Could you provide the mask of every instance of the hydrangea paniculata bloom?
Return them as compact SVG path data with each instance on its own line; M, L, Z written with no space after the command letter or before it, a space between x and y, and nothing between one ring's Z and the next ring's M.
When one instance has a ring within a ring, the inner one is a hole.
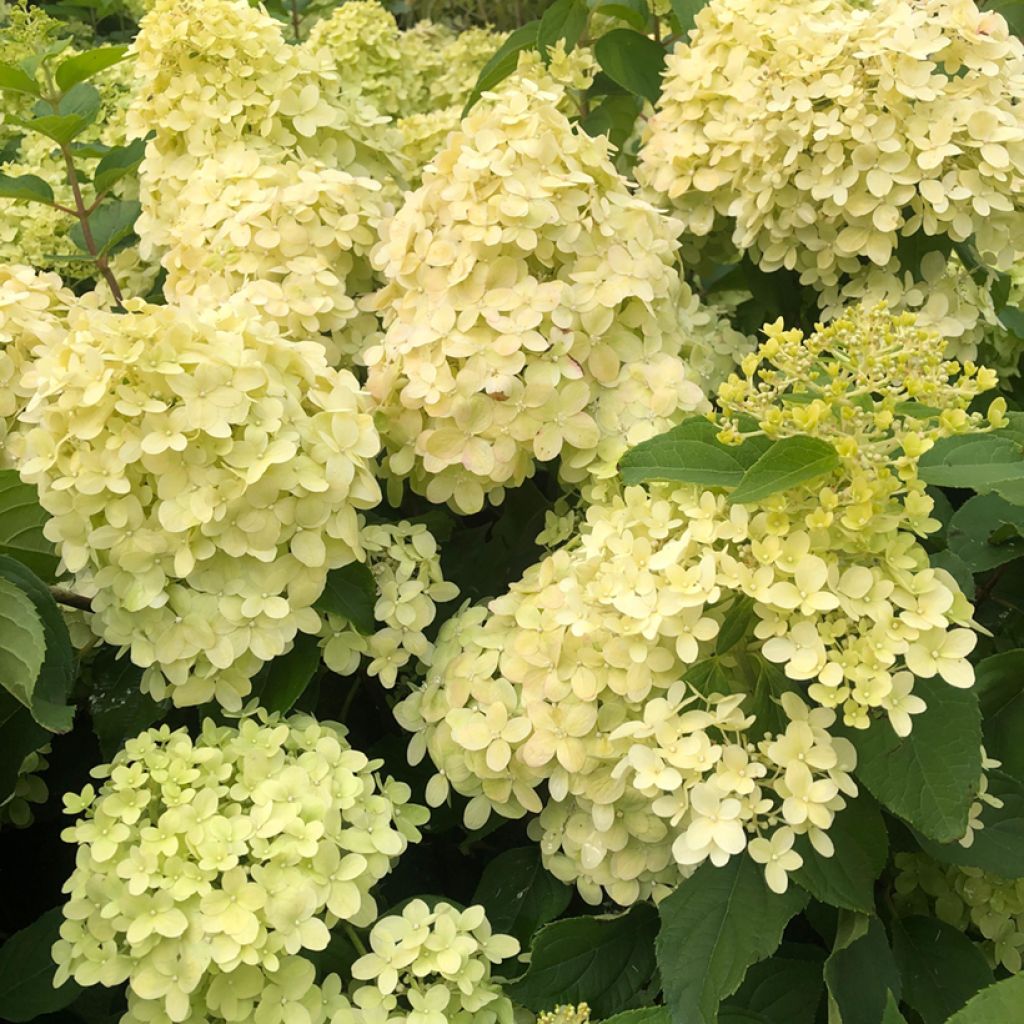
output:
M134 1020L204 1020L207 1007L227 1021L251 1019L225 1010L224 1004L237 999L250 1006L277 987L281 1002L306 998L314 974L300 952L326 948L330 927L339 920L367 926L377 915L371 887L387 874L427 817L424 809L410 803L407 785L375 775L381 765L348 746L344 727L301 715L242 720L235 728L206 721L197 739L163 725L130 739L111 763L92 770L99 783L65 799L69 812L82 815L63 835L78 848L75 869L66 884L65 922L53 951L58 966L57 985L72 976L81 985L130 983Z
M331 1024L402 1024L513 1024L513 1005L491 977L491 966L517 954L520 944L511 936L493 933L482 906L471 906L461 911L441 901L430 908L423 900L415 899L406 904L401 913L384 917L375 924L368 937L371 951L352 964L353 979L369 983L354 987L349 994L350 1004L335 1013Z
M360 540L377 587L374 615L382 627L365 637L340 616L324 613L324 625L321 631L324 661L329 668L343 676L355 672L363 655L371 659L366 671L379 678L384 687L394 687L400 671L414 659L421 666L428 666L432 660L433 644L424 633L435 620L437 604L452 600L458 595L458 587L444 579L437 542L425 525L402 522L364 525L360 531Z
M523 78L473 111L424 173L423 181L387 226L373 260L388 282L371 303L385 319L383 342L367 350L368 382L387 449L386 470L394 480L408 479L414 491L468 514L531 476L535 462L562 456L562 476L571 483L613 473L616 460L628 445L647 438L704 403L703 394L679 356L688 325L679 322L682 286L675 264L677 224L634 195L608 159L608 141L575 131L558 108L560 97Z
M311 606L322 591L328 571L360 557L357 510L372 507L380 498L371 463L379 443L365 399L351 373L330 369L319 342L284 339L276 326L242 303L204 309L149 305L129 299L125 315L77 304L70 309L65 337L44 350L24 378L33 395L22 416L22 478L38 486L41 502L52 517L45 527L81 591L93 595L92 625L105 641L128 649L133 662L146 669L142 685L156 700L169 693L177 704L196 704L215 697L226 707L238 708L261 664L287 650L298 631L317 633L321 621Z
M875 302L899 284L901 240L918 233L962 242L972 238L986 263L1004 272L1024 254L1024 213L1018 200L1024 183L1024 47L998 14L982 13L972 0L712 0L699 12L689 45L679 45L668 58L662 97L646 131L637 172L640 182L667 199L693 237L723 230L767 272L787 266L820 291L829 316L849 293Z

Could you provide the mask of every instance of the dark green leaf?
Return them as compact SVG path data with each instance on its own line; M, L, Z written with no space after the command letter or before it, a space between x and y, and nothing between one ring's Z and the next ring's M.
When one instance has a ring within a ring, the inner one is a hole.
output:
M1024 554L1024 539L1015 532L1000 544L995 534L1006 524L1013 524L1015 520L1024 526L1024 510L994 493L973 496L957 509L949 523L948 538L949 550L970 568L972 572L983 572L1014 560Z
M56 69L55 76L56 83L62 91L67 91L77 84L124 59L129 47L121 45L104 47L87 51L68 58L61 62Z
M984 827L973 833L971 844L965 847L958 842L940 844L921 836L917 837L923 849L932 857L943 862L979 868L1005 878L1024 877L1024 783L999 769L989 769L986 773L989 794L1001 801L1002 806L984 805L981 819Z
M114 148L104 155L97 166L93 176L93 185L97 195L107 191L119 180L137 169L145 155L146 143L145 139L137 139L126 145Z
M537 928L558 917L568 906L572 893L570 888L550 874L543 866L538 846L534 845L504 851L489 862L478 885L472 903L485 906L493 930L515 936L525 948Z
M475 84L468 97L462 113L463 118L479 99L484 92L492 90L516 70L521 51L535 48L540 21L534 20L511 32L501 46L482 68Z
M65 620L47 585L22 563L6 556L0 556L0 577L20 588L31 600L42 624L45 644L45 656L32 693L30 712L38 723L53 732L67 732L71 729L75 709L67 703L75 675L74 654Z
M799 838L796 847L804 860L803 866L792 874L792 878L816 899L833 906L869 914L875 910L874 884L888 860L888 836L883 818L874 800L865 793L854 800L848 800L846 808L838 812L828 834L835 847L834 856L826 858L817 853L804 835Z
M329 572L324 590L313 606L319 611L342 616L361 634L370 635L376 628L374 610L377 594L374 578L366 563L355 562Z
M751 634L751 627L754 621L754 603L753 599L738 592L733 598L719 631L716 641L715 654L720 655L725 654L742 641L748 638Z
M6 800L14 790L22 763L26 756L42 747L50 739L50 734L35 722L27 708L8 692L0 687L0 803Z
M605 1019L601 1024L671 1024L669 1015L666 1007L648 1007L626 1011Z
M1017 307L1012 305L1006 305L998 310L998 317L1004 327L1018 339L1024 339L1024 311Z
M16 176L10 176L0 173L0 198L3 198L42 203L49 205L54 202L54 194L50 186L39 176L31 174Z
M1003 436L1004 431L994 433L960 435L941 439L920 458L919 471L921 478L926 483L949 487L969 488L981 492L995 491L1009 501L1024 505L1024 460L1020 443L1014 436Z
M588 11L584 0L556 0L545 10L538 25L536 46L546 63L548 59L548 50L560 40L564 40L566 52L570 52L575 48L586 25L588 17Z
M640 903L621 915L568 918L546 925L537 934L533 942L530 965L523 976L504 986L506 994L529 1009L540 1011L561 1003L587 1002L598 1019L631 1007L650 980L655 970L654 938L657 931L657 914L649 904Z
M740 1009L759 1014L771 1024L814 1024L823 993L822 973L824 953L819 947L784 942L777 954L750 967L739 990L721 1009L734 1011ZM727 1018L720 1015L720 1023Z
M630 92L656 103L661 90L661 78L665 62L665 51L660 45L641 33L630 29L614 29L596 40L593 47L594 55L604 72L614 81Z
M661 924L657 942L658 963L667 1006L674 1021L691 1024L715 1024L719 1003L738 989L750 965L769 956L778 947L786 924L806 904L806 895L794 885L780 896L769 891L761 870L748 856L735 856L719 869L707 862L658 905Z
M673 12L683 33L688 32L694 25L696 16L706 4L708 0L671 0Z
M53 988L53 979L56 969L50 953L51 947L59 937L59 930L63 917L61 909L55 908L48 911L32 924L11 936L0 949L0 1012L5 1020L17 1024L30 1021L44 1014L58 1011L69 1005L82 990L70 979L59 989Z
M301 633L296 635L292 649L268 662L253 681L253 695L258 697L261 706L272 712L288 712L297 701L311 681L320 663L320 651L317 637Z
M22 69L0 61L0 91L8 91L39 96L41 91L37 82Z
M884 927L877 918L843 911L840 915L839 926L833 950L825 964L824 977L828 992L830 1019L847 1024L879 1024L891 993L899 996L902 986L900 976L887 940Z
M976 793L981 772L981 720L977 697L973 690L952 687L940 679L916 680L915 692L926 700L928 710L914 717L912 733L903 739L896 735L887 720L875 720L867 730L847 729L839 730L852 741L858 752L857 777L883 806L938 843L956 840L966 832L970 805Z
M984 744L989 755L1002 762L1003 770L1024 781L1024 744L1020 741L1024 733L1024 649L1015 649L992 655L980 662L976 669L976 686L983 715Z
M952 240L946 234L930 235L921 230L908 237L902 235L898 241L896 252L900 265L903 269L910 272L915 281L922 281L922 260L931 253L936 252L940 253L944 262L948 260L953 248Z
M128 738L135 736L158 721L166 711L169 702L157 702L140 688L142 671L125 656L118 657L116 649L104 646L89 665L87 682L89 712L102 755L108 760L114 756Z
M906 1020L900 1012L897 1000L894 997L891 992L887 992L886 1003L882 1019L881 1024L907 1024Z
M0 470L0 554L11 557L22 563L49 583L54 579L59 560L52 544L43 534L43 526L49 517L39 504L36 487L23 483L16 470Z
M829 472L839 465L839 457L833 446L818 438L799 436L777 439L746 472L734 491L729 496L730 501L740 503L759 501L768 496L794 487L801 483Z
M1012 1024L1018 1024L1021 1008L1024 1004L1024 974L1019 974L1013 977L999 981L976 995L961 1009L950 1018L947 1024Z
M0 578L0 684L26 707L30 708L35 685L45 657L45 642L43 626L32 600L21 588L5 579Z
M629 93L620 93L606 96L580 121L580 125L589 136L606 135L613 146L620 150L632 133L643 102L639 98Z
M88 221L94 243L99 254L106 253L131 234L142 207L137 200L107 202L100 206L89 216ZM75 223L69 232L72 242L84 251L88 251L81 223Z
M592 12L610 17L614 17L627 22L640 31L646 31L650 17L650 13L646 0L589 0L589 7Z
M893 922L893 953L903 981L902 1000L920 1014L924 1024L942 1024L980 990L993 982L992 972L978 946L965 935L950 925L933 918L915 916Z

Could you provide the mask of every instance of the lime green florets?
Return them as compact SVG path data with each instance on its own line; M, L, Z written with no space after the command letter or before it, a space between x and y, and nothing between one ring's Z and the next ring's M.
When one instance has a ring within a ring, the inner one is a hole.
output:
M64 887L69 897L54 957L58 964L57 985L70 976L82 985L130 983L131 1020L205 1020L207 1009L219 1020L248 1021L254 1002L300 1002L309 997L314 974L302 951L325 949L337 920L367 925L377 914L370 888L385 875L428 817L422 808L409 804L409 787L374 775L381 764L348 747L344 727L303 716L282 720L274 716L218 728L208 719L197 739L164 726L131 739L111 763L92 770L100 785L66 798L68 812L83 815L63 835L78 847L75 870Z
M537 1024L589 1024L590 1018L590 1008L585 1002L577 1005L563 1005L557 1006L551 1011L546 1011L540 1014L537 1019Z
M904 238L916 234L975 242L985 263L1005 272L1023 255L1024 217L1019 201L1024 173L1024 48L999 14L981 12L972 0L881 0L857 5L842 0L713 0L698 13L690 45L680 44L668 58L663 93L647 127L637 173L641 182L669 200L693 237L731 230L733 243L768 271L787 266L820 292L827 315L834 315L846 297L881 298L903 287L897 250Z
M328 571L360 558L357 510L372 507L380 498L371 463L379 443L363 396L353 375L329 368L320 343L286 339L251 307L238 303L209 308L157 306L131 299L119 315L81 303L72 306L61 338L45 348L22 379L33 397L21 415L17 452L22 477L35 485L51 518L45 527L81 592L93 595L92 627L107 642L129 649L133 662L146 669L143 685L157 700L169 693L177 704L197 704L215 697L226 707L239 708L260 665L289 649L297 631L317 633L321 623L312 605L322 591Z

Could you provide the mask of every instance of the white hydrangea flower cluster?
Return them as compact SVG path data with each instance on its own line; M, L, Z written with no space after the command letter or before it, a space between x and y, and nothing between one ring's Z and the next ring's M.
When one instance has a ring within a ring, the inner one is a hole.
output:
M303 716L264 716L221 727L207 719L195 741L183 730L151 729L128 741L112 762L91 772L101 785L64 798L70 813L85 812L62 836L79 847L74 871L63 888L69 897L53 956L58 965L55 985L73 977L79 984L113 986L128 980L133 1004L127 1020L206 1020L207 1009L222 1020L246 1021L254 1003L278 1004L276 1021L302 1019L300 1011L285 1008L308 997L314 974L301 951L324 949L337 920L368 926L377 913L371 887L386 875L428 816L423 808L410 804L407 785L375 775L381 765L348 746L344 726Z
M69 312L66 336L43 351L23 379L33 395L23 413L19 469L25 481L38 485L41 503L52 516L45 527L81 592L93 596L92 628L107 642L124 647L144 672L143 687L157 700L169 694L179 706L216 698L224 707L239 708L260 665L289 649L297 631L316 634L321 622L312 605L322 591L328 571L360 558L357 509L371 508L380 498L371 462L379 444L365 397L350 372L331 370L319 342L287 340L252 308L239 303L211 308L156 306L129 299L125 315L77 304Z
M822 293L824 308L834 313L847 294L881 299L880 289L899 287L900 263L896 253L901 239L917 233L975 241L986 263L1004 272L1023 255L1024 217L1018 198L1024 183L1024 113L1018 100L1024 88L1024 48L998 13L982 13L972 0L712 0L699 12L689 45L680 45L668 58L663 95L647 127L637 172L640 182L667 199L694 237L731 229L733 243L768 271L788 266ZM858 279L865 274L872 280L867 294Z
M535 462L562 457L562 477L575 484L595 475L610 475L625 448L666 428L688 411L706 406L703 394L678 354L687 337L678 320L682 289L675 263L677 223L635 197L609 160L607 140L576 132L558 108L560 96L522 78L470 114L427 170L423 181L385 228L373 260L388 282L371 303L384 317L383 341L367 350L368 388L376 402L387 453L385 469L394 481L408 480L414 492L472 514L533 474Z
M348 1001L331 1019L332 1024L513 1024L512 1002L501 993L500 985L491 978L491 966L519 953L519 943L511 936L493 933L482 906L475 905L460 911L442 901L431 907L421 899L413 899L397 914L384 917L375 924L369 936L371 951L355 962L352 968L353 979L370 983L353 988Z
M686 680L712 653L722 622L738 600L740 564L727 541L769 536L764 515L748 516L741 505L731 517L710 493L660 486L652 493L636 487L605 505L593 505L577 538L539 563L488 608L470 607L443 625L426 683L395 709L400 724L415 732L408 755L416 763L428 752L438 772L427 789L428 803L443 803L449 786L467 797L466 825L479 828L493 811L513 818L540 813L531 826L549 870L564 881L574 881L585 899L598 904L604 892L621 904L664 893L707 858L718 864L745 850L765 866L768 883L780 891L802 858L792 848L796 835L808 832L822 854L832 852L825 832L855 787L849 775L856 759L851 745L828 734L836 714L825 708L810 710L795 693L784 693L781 728L758 739L744 692L730 692L724 677L759 673L755 649L721 661L723 676L701 690ZM732 582L716 564L719 558L730 563Z
M437 604L453 600L458 594L458 588L443 577L437 541L425 525L404 521L396 523L368 524L361 527L360 540L375 581L378 595L374 609L375 618L384 626L365 637L340 616L324 612L321 632L324 662L331 670L343 676L356 672L363 655L371 659L366 670L388 688L394 687L400 671L414 659L423 667L431 665L434 646L424 633L436 619Z
M59 276L52 273L40 273L28 266L0 264L0 465L7 466L13 461L8 449L12 434L18 430L18 417L33 392L22 383L23 374L40 348L47 348L57 343L64 335L64 323L69 307L75 300L70 290L65 288Z
M361 316L352 298L372 287L368 256L381 220L388 215L401 178L400 136L366 95L341 76L328 49L315 44L292 47L271 15L240 0L159 0L144 20L135 44L140 90L129 116L130 129L139 137L154 129L141 170L142 214L137 224L144 256L159 253L167 273L165 292L172 301L189 295L214 304L239 291L297 338L322 333L331 337L334 355L354 356L373 327L372 318Z
M807 338L773 324L764 345L720 391L725 440L738 441L740 426L772 438L808 431L833 443L841 459L834 473L747 505L730 503L725 493L689 485L634 486L590 506L577 536L538 564L487 608L468 608L443 626L426 683L395 709L401 725L413 732L410 760L429 754L438 772L428 788L428 803L442 803L450 786L468 798L466 824L477 828L494 811L510 817L540 814L530 826L551 871L597 903L603 890L621 904L664 891L706 858L717 864L744 850L763 865L769 886L780 891L801 860L793 841L804 832L821 855L832 852L826 832L852 786L853 747L828 733L840 707L846 724L865 729L881 713L902 736L926 703L912 691L915 679L938 676L956 687L973 684L971 608L949 573L932 567L912 531L932 531L931 503L916 475L916 459L939 435L983 427L983 418L965 409L991 382L991 374L942 362L937 336L914 328L912 315L860 309ZM906 411L910 400L945 410L931 421ZM749 701L782 688L780 713ZM1005 403L997 400L990 416L998 423ZM732 639L719 650L727 621Z
M0 828L9 825L15 828L25 828L33 823L32 805L45 803L49 794L48 787L41 776L49 766L46 755L50 753L49 743L25 756L19 768L16 782L14 788L7 798L0 803Z
M557 1006L551 1011L542 1012L537 1019L537 1024L590 1024L590 1008L585 1002L575 1005L566 1004Z
M898 873L894 883L896 904L901 912L931 914L977 939L992 966L1001 966L1012 973L1020 973L1024 963L1024 879L1004 879L978 868L941 864L922 854L897 853L895 859Z

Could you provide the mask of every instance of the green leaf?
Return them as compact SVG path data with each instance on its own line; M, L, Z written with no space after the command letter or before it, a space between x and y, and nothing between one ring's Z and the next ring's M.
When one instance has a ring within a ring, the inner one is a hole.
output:
M6 579L0 578L0 684L25 706L30 708L35 685L45 657L45 642L43 626L32 600L22 589Z
M44 1014L57 1012L73 1002L82 989L70 979L57 990L52 986L56 967L49 950L59 937L59 928L64 917L59 907L46 912L32 924L11 936L0 948L0 1004L5 1020L17 1024L30 1021Z
M588 17L588 10L583 0L555 0L544 12L538 25L536 46L544 61L548 61L548 50L560 40L564 40L566 52L570 52L575 48L586 25Z
M856 799L847 801L847 807L837 813L828 834L835 846L834 856L826 858L817 853L805 836L799 837L796 848L803 858L805 864L792 875L793 880L821 902L844 909L870 914L875 910L874 886L888 859L888 836L883 818L874 800L865 793Z
M485 907L492 927L495 931L513 935L525 948L537 928L558 917L567 908L573 891L543 868L538 846L531 846L507 850L490 860L482 875L472 901Z
M538 932L533 942L530 965L524 975L504 986L505 993L517 1002L537 1012L561 1003L587 1002L598 1019L631 1007L644 990L655 970L654 940L657 929L657 914L650 904L639 903L625 913L613 916L595 916L564 919L547 925Z
M738 989L750 965L769 956L778 947L786 924L806 904L807 896L794 885L780 896L769 891L761 870L748 856L735 856L719 869L707 862L658 905L661 924L657 942L658 963L666 1002L673 1020L690 1024L716 1024L719 1003Z
M661 46L645 35L631 29L617 28L596 39L593 48L594 55L604 72L615 82L632 93L655 103L661 92L661 78L665 63L665 51Z
M722 1006L722 1011L742 1010L760 1015L771 1024L814 1024L823 993L822 973L824 953L819 947L792 943L783 943L777 954L750 967L739 990Z
M50 734L33 720L28 709L6 690L0 688L0 803L6 800L13 792L17 782L22 762L26 756L42 747L50 738Z
M539 20L533 20L510 33L503 44L482 68L475 84L468 97L462 113L463 118L480 98L484 92L492 90L516 70L521 51L535 48L540 22Z
M900 1012L897 1000L893 996L891 992L887 992L886 1003L882 1019L881 1024L907 1024L906 1020Z
M39 96L41 92L40 87L33 77L20 68L0 61L0 91L7 91Z
M54 579L59 561L52 544L44 535L43 527L49 516L39 504L36 487L23 483L16 470L0 470L0 554L11 557L25 565L48 583Z
M93 175L93 185L97 194L106 192L123 177L135 171L141 163L145 155L146 139L137 139L128 144L111 149L101 159Z
M839 1021L843 1024L878 1024L891 994L900 995L902 984L883 926L877 918L842 911L833 950L825 964L824 977L828 993L829 1021Z
M696 16L706 4L708 0L671 0L672 9L683 33L687 32L694 26Z
M975 573L989 570L1024 555L1024 539L1015 533L1000 544L993 535L1005 525L1024 521L1024 512L1020 507L1007 501L998 494L992 493L973 496L957 509L950 521L948 535L948 549Z
M614 17L627 22L640 31L647 31L650 15L650 10L645 0L589 0L589 7L591 11L608 17Z
M730 501L738 503L754 502L829 472L839 466L839 457L833 446L818 438L799 436L777 439L746 472L734 491L729 496Z
M60 63L55 72L56 83L61 90L66 92L74 86L124 59L128 49L126 45L104 47L87 51L70 57Z
M754 599L740 593L735 593L718 633L715 650L716 655L723 655L751 635L751 626L754 621Z
M137 735L160 719L169 705L168 701L158 702L140 690L142 670L133 664L127 656L118 657L116 648L103 647L89 665L87 679L88 705L94 731L104 758L110 760L121 747L126 739Z
M1024 745L1019 741L1024 734L1024 649L1014 649L989 656L977 665L975 685L983 715L984 744L989 755L1002 762L1003 770L1024 781Z
M141 205L137 200L107 202L99 207L89 216L88 221L95 245L99 254L106 253L131 234L135 223L141 211ZM69 236L74 244L87 251L82 225L76 222L69 231Z
M0 173L0 198L43 203L49 205L54 202L54 194L50 186L39 176L31 174L16 176L10 176Z
M921 1015L924 1024L942 1024L980 990L993 982L993 974L978 946L959 930L937 919L919 916L893 921L892 935L894 956L903 981L902 1000Z
M290 710L312 680L320 664L320 651L317 636L297 633L291 650L275 658L263 667L253 681L253 695L258 697L261 706L272 712L286 712Z
M981 818L984 828L974 832L970 846L964 847L958 842L939 844L920 835L916 837L924 850L935 859L941 862L979 868L1004 878L1024 877L1024 782L998 769L991 769L986 772L989 793L1002 802L1002 806L996 807L984 805Z
M1021 1008L1024 1004L1024 974L1019 974L1010 978L1002 980L978 993L961 1009L948 1020L947 1024L1010 1024L1019 1021Z
M941 486L967 488L982 492L995 491L1007 500L1017 504L1024 504L1024 460L1020 443L1013 437L1003 436L1004 431L991 433L962 435L940 439L919 461L919 475L924 482Z
M607 135L614 148L621 149L632 133L643 102L637 97L627 92L606 96L578 123L589 136Z
M668 431L638 445L626 452L620 461L619 468L624 483L628 485L656 480L668 480L700 484L706 486L736 487L745 473L767 449L761 438L752 439L740 445L725 445L717 440L718 428L703 417L694 417L684 421Z
M71 730L75 708L67 703L75 677L74 654L65 620L47 585L25 566L12 558L0 555L0 577L21 589L31 600L43 628L45 647L45 657L34 686L29 709L34 719L48 730L61 733Z
M916 680L915 692L926 700L928 710L914 717L912 731L907 738L899 738L886 720L875 720L867 730L842 728L838 730L853 742L858 754L856 776L882 805L925 835L941 843L956 840L966 832L970 805L977 791L981 768L981 720L977 697L973 690L953 688L940 679Z
M672 1024L666 1007L659 1006L657 1007L648 1007L626 1011L605 1019L600 1024Z
M371 571L365 563L353 562L341 568L329 571L324 590L313 606L319 611L342 616L362 635L371 635L377 627L374 611L377 595L376 584Z

